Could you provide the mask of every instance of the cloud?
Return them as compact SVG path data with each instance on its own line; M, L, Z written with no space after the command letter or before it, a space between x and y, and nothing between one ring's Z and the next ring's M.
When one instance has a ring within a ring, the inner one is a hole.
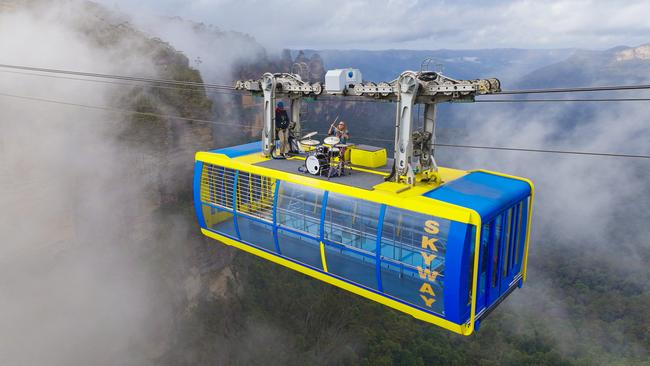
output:
M530 246L528 280L522 292L515 291L502 305L501 315L513 317L514 321L502 323L522 333L538 332L553 337L557 349L570 358L587 357L594 349L602 350L602 356L614 358L623 354L642 358L647 356L642 341L608 322L605 314L596 313L597 305L583 305L590 311L580 314L580 304L585 301L579 286L588 283L590 296L609 286L619 289L616 280L647 289L647 254L650 247L650 227L646 224L650 218L649 184L650 176L647 159L637 159L464 149L446 149L438 148L438 164L465 169L486 169L530 178L536 186ZM647 118L650 108L646 103L580 106L592 112L583 114L586 118L580 118L573 106L561 104L527 107L495 105L452 106L455 110L455 121L466 121L469 125L464 138L457 137L453 142L477 145L624 153L650 155L650 130L647 126ZM568 264L578 283L567 285L559 270ZM607 279L598 287L588 281L595 272ZM573 116L567 126L566 115ZM561 258L564 262L556 263L555 258ZM620 332L615 338L611 332Z
M290 48L381 49L393 48L422 49L528 48L608 48L619 45L636 45L648 42L650 38L650 25L644 16L650 12L650 2L640 1L555 0L542 2L529 0L496 2L490 1L473 1L379 0L336 0L327 2L275 0L271 1L233 0L207 1L203 0L185 1L176 0L131 2L124 0L100 0L103 3L141 14L160 15L177 15L250 34L270 49Z
M124 127L122 115L30 101L0 96L0 288L0 365L83 365L146 364L159 355L173 322L172 309L177 300L163 281L174 275L173 267L182 274L183 257L174 251L160 252L168 244L181 241L186 230L182 220L171 220L162 226L155 218L154 211L160 204L157 179L165 175L157 170L155 154L142 144L135 147L117 139ZM62 2L55 6L45 1L45 8L37 5L30 11L18 10L0 13L0 52L3 62L65 69L154 76L155 66L138 41L126 36L100 48L87 33L101 29L80 31L97 20L78 3ZM109 85L1 72L0 92L95 105L107 105L129 91L122 85Z
M635 233L633 240L617 241L616 246L639 247L648 242L642 238L650 234L649 228L637 227L639 212L648 212L647 202L637 199L648 192L646 160L585 156L477 150L440 150L439 164L445 165L445 160L464 169L484 168L530 178L536 185L536 198L534 214L533 248L557 237L562 237L565 243L591 249L611 249L612 240L627 228L630 233ZM499 105L476 105L464 110L458 110L454 120L468 120L467 136L462 141L470 144L490 146L508 146L529 148L640 154L650 154L650 131L647 127L648 105L642 104L608 103L607 108L589 107L593 114L586 114L587 119L571 112L573 107L551 103L542 107L522 108ZM566 123L566 115L572 116L570 127Z

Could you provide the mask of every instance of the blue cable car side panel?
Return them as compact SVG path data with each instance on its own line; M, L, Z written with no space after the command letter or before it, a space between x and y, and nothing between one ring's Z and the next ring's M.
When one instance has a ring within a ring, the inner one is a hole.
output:
M529 184L523 181L487 173L485 172L473 172L441 186L424 194L424 196L456 205L473 209L482 217L483 221L489 220L503 208L513 205L531 194L531 188Z
M195 211L197 216L198 222L201 228L207 228L205 220L203 213L203 205L201 201L201 179L203 168L203 162L197 161L195 163L193 183L193 196Z
M447 318L456 323L461 323L466 322L469 314L464 314L467 307L467 298L466 279L469 273L467 265L469 259L466 254L470 252L469 246L475 243L469 243L466 239L469 225L452 221L450 225L449 232L448 242L455 245L447 245L446 250L445 261L446 265L445 270L444 294L446 314Z
M373 294L373 300L384 303L383 299L401 304L400 310L414 315L425 314L433 324L440 318L446 328L459 332L454 326L466 324L471 314L471 294L483 294L478 310L491 304L485 290L494 292L495 299L500 295L498 285L491 286L489 272L484 268L503 255L492 256L474 252L476 235L482 234L472 224L441 217L400 207L399 203L386 204L279 178L269 178L262 172L257 174L213 164L196 161L194 176L194 202L200 226L240 245L261 250L259 257L278 258L292 262L288 267L302 272L296 265L306 268L324 278L334 278ZM487 226L507 209L528 199L532 188L524 181L483 172L473 172L426 193L425 197L476 210ZM498 274L504 264L509 276L521 267L523 250L510 246L508 261L494 263L494 271ZM231 158L261 151L260 142L213 151ZM478 278L485 286L482 292L472 288L474 256L482 254ZM512 229L511 242L521 237L522 229ZM420 198L424 205L437 203ZM527 211L525 202L521 207L522 215ZM343 287L357 294L353 287Z
M509 242L514 247L518 261L516 268L506 269L507 276L502 279L505 257L505 250L510 250L510 246L504 245L504 240L510 240L506 234L512 229L512 221L507 220L510 211L516 211L516 206L523 203L522 222L527 216L526 204L532 192L532 187L525 181L485 172L473 172L469 174L428 192L423 196L472 209L480 215L484 224L492 228L482 234L487 234L490 238L482 238L481 250L488 250L488 253L478 253L482 260L479 269L477 288L471 291L481 297L477 302L477 311L490 306L509 293L508 288L512 279L521 272L521 257L526 236L518 236L519 240L513 240ZM469 313L469 283L467 279L471 273L470 264L473 253L473 239L471 246L466 239L461 258L462 268L453 278L461 281L450 286L459 290L460 299L455 298L450 301L459 301L450 309L459 309L461 314L448 314L453 322L467 317ZM474 231L468 231L466 238L476 235ZM449 260L449 263L460 263L456 260ZM507 224L506 228L500 227Z

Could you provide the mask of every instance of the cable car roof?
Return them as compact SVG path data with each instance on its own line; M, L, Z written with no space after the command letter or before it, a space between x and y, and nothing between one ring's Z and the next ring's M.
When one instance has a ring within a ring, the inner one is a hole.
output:
M533 185L526 179L483 170L469 172L455 169L439 167L443 184L431 183L412 186L405 183L385 182L384 178L389 174L383 169L358 169L351 175L330 179L299 173L296 167L304 162L298 158L274 160L263 155L260 140L251 143L198 153L197 157L206 154L229 161L234 169L242 168L245 170L326 190L333 191L373 201L384 201L388 198L399 206L407 200L416 199L421 204L424 197L441 204L441 210L458 211L452 208L463 208L465 219L459 219L458 212L448 215L440 214L464 222L475 221L465 213L470 210L479 214L484 220L498 213L501 208L518 201L531 193ZM199 160L210 160L206 155Z
M442 185L438 188L424 194L427 197L465 207L470 208L479 213L483 219L487 219L498 213L503 207L507 207L521 200L525 197L531 194L533 185L528 181L493 172L481 171L474 171L460 178Z
M262 148L262 144L261 141L256 141L250 143L234 146L213 150L209 151L212 153L223 154L230 158L236 158L240 156L248 155L256 152L260 152Z

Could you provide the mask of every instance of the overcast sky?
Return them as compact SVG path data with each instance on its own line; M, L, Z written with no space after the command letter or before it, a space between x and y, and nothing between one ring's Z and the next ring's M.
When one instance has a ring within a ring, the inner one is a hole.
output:
M223 29L240 31L250 34L266 47L273 49L283 48L384 49L393 48L416 49L464 49L513 47L518 48L575 48L603 49L621 45L633 46L650 42L650 0L625 1L567 0L525 1L467 0L445 1L407 0L181 0L97 0L130 14L173 15L218 26Z

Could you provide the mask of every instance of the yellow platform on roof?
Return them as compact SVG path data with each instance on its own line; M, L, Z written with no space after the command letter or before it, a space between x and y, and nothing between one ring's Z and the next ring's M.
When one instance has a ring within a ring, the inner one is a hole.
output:
M387 152L385 148L381 148L367 145L356 145L351 148L351 164L364 167L373 168L378 168L386 165L387 159Z

